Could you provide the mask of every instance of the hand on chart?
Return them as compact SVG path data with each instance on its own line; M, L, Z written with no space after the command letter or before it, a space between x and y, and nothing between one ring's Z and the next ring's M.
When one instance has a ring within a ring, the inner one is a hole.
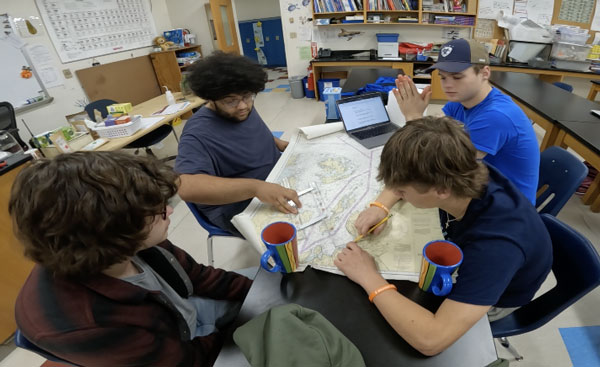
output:
M266 182L261 182L255 195L260 201L271 205L281 212L286 214L290 213L297 214L298 212L297 208L303 207L295 190L285 188L277 184ZM296 207L287 202L290 200L294 203Z
M334 265L341 271L351 280L358 284L361 284L368 281L371 277L379 275L376 263L371 255L367 252L363 250L354 242L349 242L344 249L340 252L334 260Z
M371 206L360 213L354 225L357 229L358 235L366 235L369 229L378 223L385 218L387 214L384 210L380 208L375 206ZM376 228L371 234L374 235L378 235L384 229L387 224L387 221Z
M423 89L422 93L419 93L415 85L409 76L399 75L395 82L396 82L396 87L393 91L395 97L401 110L407 121L413 120L422 117L429 103L431 96L431 87L429 86Z

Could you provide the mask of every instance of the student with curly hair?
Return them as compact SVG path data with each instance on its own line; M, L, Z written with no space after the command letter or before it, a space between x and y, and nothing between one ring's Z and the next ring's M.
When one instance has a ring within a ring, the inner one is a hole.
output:
M457 121L449 117L424 117L410 122L394 134L383 148L378 177L384 184L386 189L376 200L375 204L361 213L354 224L361 235L385 217L389 209L401 199L419 208L438 208L445 238L461 247L464 256L455 284L436 312L431 312L396 292L386 291L374 298L373 302L388 322L402 338L425 355L435 355L450 346L488 312L489 320L501 318L530 301L549 273L552 263L552 246L548 232L536 210L516 186L492 166L477 159L477 152L468 135ZM351 241L340 253L333 263L352 280L362 286L367 294L383 289L388 283L379 273L371 255ZM380 226L373 232L378 235L384 227Z
M254 107L253 103L257 93L263 90L268 76L261 67L246 57L220 52L214 54L196 63L189 79L190 86L196 95L209 102L194 114L187 122L180 139L175 169L182 176L179 194L183 200L194 203L212 224L236 234L240 234L230 221L232 217L243 211L254 197L285 213L297 213L296 207L302 207L296 192L265 180L289 142L275 138ZM289 204L290 199L296 206Z
M177 175L168 167L156 160L115 152L77 152L34 162L19 173L12 187L9 209L17 236L23 244L25 255L36 263L17 298L15 316L20 330L34 344L67 361L83 366L209 366L216 360L224 337L251 285L251 280L238 274L198 264L191 256L168 241L167 232L173 210L166 202L177 192Z

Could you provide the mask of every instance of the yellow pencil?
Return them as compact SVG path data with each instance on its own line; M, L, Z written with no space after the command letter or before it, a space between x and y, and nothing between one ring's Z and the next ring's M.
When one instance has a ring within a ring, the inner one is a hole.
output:
M375 230L378 227L384 223L390 218L391 218L393 214L390 214L384 218L379 222L369 229L366 234L362 234L356 237L353 242L357 242L362 239L363 239L365 235L369 234Z

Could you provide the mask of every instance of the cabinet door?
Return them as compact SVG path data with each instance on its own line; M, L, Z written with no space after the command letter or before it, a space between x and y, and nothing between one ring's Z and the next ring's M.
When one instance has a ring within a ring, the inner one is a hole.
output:
M268 66L286 66L285 48L283 38L283 34L281 18L273 18L262 20L263 34L265 46L263 49L266 57Z
M164 52L154 53L150 55L157 79L161 89L161 93L166 92L162 86L166 86L173 92L180 92L181 71L177 62L175 51Z
M242 49L245 56L257 62L258 62L258 57L256 51L255 52L256 43L254 39L253 26L254 21L245 21L237 23L239 26L240 36L242 43Z
M32 262L26 259L23 255L23 248L13 234L12 227L12 221L8 213L8 203L10 194L10 190L14 179L23 166L14 169L0 176L0 259L2 259L2 265L0 268L0 308L0 342L2 342L10 337L16 329L16 324L14 318L14 305L19 291L26 279L33 266Z

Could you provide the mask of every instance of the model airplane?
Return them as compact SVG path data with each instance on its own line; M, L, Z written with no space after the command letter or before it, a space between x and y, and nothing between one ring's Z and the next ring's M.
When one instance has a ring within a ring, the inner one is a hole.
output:
M355 36L362 33L363 32L357 31L347 31L343 29L342 28L340 32L338 35L339 38L346 38L347 40L348 41L352 39Z

